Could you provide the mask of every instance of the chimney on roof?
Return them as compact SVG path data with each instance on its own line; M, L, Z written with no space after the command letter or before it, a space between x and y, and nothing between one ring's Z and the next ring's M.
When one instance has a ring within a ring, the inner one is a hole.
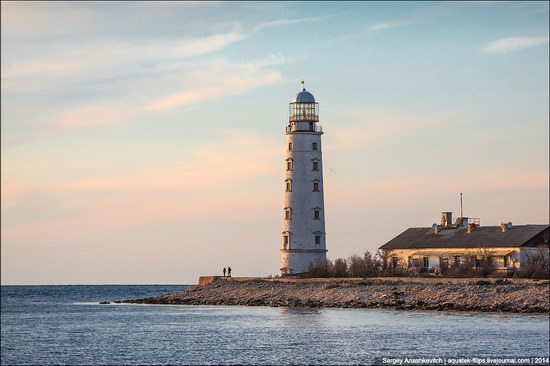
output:
M445 210L442 214L441 225L443 225L445 227L452 225L452 212L445 212Z
M474 231L476 227L476 224L474 223L469 223L467 227L467 233L470 233Z

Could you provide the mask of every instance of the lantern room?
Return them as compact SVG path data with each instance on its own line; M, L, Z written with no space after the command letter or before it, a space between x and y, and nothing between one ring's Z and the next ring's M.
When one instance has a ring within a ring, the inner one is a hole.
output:
M318 109L318 103L315 102L314 96L310 93L303 87L303 90L297 94L294 98L293 102L289 104L290 113L289 122L319 122ZM302 80L302 86L304 84Z

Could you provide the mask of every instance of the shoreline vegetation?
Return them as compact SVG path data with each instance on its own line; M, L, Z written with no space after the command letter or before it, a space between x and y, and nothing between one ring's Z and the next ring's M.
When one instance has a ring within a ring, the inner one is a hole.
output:
M191 286L185 290L148 298L118 301L114 303L134 304L227 305L319 308L375 308L409 310L441 310L526 313L550 313L550 285L549 280L465 278L427 278L405 277L367 278L309 278L305 279L287 278L235 278L211 276L200 278L199 285Z

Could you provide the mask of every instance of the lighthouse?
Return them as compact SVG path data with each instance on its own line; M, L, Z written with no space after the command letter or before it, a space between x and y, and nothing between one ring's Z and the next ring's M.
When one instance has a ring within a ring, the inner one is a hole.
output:
M318 105L313 95L306 90L302 80L302 90L294 98L289 107L289 122L286 128L287 141L285 159L285 165L283 224L281 258L281 275L286 276L296 275L307 271L310 264L315 264L318 260L326 260L326 249L322 159L322 150L321 137L323 133L319 123Z

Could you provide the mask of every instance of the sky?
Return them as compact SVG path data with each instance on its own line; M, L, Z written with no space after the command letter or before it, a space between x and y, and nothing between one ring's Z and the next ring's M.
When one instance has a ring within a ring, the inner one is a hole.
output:
M484 2L1 2L1 284L193 284L200 275L220 274L223 267L231 266L234 276L263 276L279 274L282 237L285 156L288 104L301 88L300 79L319 102L323 139L324 191L328 257L335 259L374 250L410 227L428 227L440 220L441 211L460 212L460 196L463 192L464 216L480 218L481 225L549 223L549 7L548 2Z

